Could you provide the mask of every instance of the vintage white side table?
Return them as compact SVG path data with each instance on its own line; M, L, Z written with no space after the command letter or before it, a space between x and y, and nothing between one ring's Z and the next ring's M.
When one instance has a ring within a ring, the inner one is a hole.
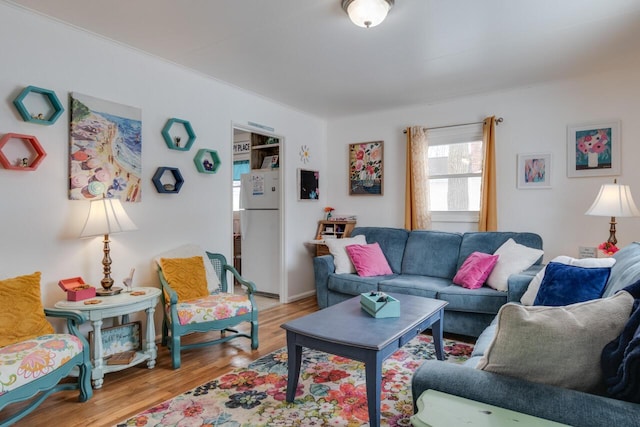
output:
M566 425L559 423L509 410L429 389L422 393L417 400L418 413L411 417L412 427L439 427L462 426L491 427L558 427Z
M154 316L155 308L159 300L161 290L152 287L133 288L133 291L143 291L145 295L136 295L126 292L111 296L99 296L89 299L102 301L97 304L85 304L85 301L60 301L55 304L55 308L76 310L85 314L90 321L94 332L93 347L93 362L92 377L93 387L97 389L102 387L105 373L122 370L146 361L149 369L154 367L157 354L157 347L155 343L155 333ZM137 352L131 363L124 365L107 365L103 357L104 353L101 327L105 318L121 316L121 324L129 323L129 314L145 310L146 314L146 331L142 351Z

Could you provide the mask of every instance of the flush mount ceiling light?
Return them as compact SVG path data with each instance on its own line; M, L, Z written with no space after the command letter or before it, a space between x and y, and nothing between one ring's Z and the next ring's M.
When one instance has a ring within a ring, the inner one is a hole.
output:
M389 11L394 4L394 0L342 0L342 7L348 15L352 22L358 26L367 28L376 26L382 22L386 17Z

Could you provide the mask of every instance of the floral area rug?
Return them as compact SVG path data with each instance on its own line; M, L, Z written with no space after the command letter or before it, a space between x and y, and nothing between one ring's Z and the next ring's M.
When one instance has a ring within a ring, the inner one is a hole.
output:
M364 364L350 359L304 348L300 377L294 404L285 401L287 378L287 351L283 348L253 362L246 368L239 368L145 411L121 423L116 426L177 426L186 427L209 426L235 427L262 426L340 426L355 427L368 425L368 416ZM414 413L411 392L411 378L414 371L426 360L436 359L431 336L419 335L388 358L383 365L381 408L381 426L410 426L409 417ZM445 339L446 362L461 363L469 358L474 346Z

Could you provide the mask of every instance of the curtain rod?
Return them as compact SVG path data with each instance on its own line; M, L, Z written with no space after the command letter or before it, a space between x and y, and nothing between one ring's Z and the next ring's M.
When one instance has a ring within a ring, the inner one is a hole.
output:
M463 126L477 124L482 124L485 122L483 121L479 121L481 122L476 122L459 124L442 126L426 128L423 129L425 130L430 130L446 128ZM495 118L496 126L503 122L503 117ZM402 132L406 134L406 129Z

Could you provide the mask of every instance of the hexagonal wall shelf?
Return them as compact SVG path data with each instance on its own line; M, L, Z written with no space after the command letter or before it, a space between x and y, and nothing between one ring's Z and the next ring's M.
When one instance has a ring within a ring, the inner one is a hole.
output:
M0 163L5 169L25 171L35 171L46 155L46 153L35 136L12 133L7 133L0 140ZM35 152L35 157L31 159L28 156L17 160L12 164L6 156L5 152L5 146L11 142L12 144L21 143L28 147L30 152L31 151Z
M196 136L189 121L176 118L169 119L161 132L167 146L171 149L184 151L188 151L194 143ZM178 124L182 125L188 137L187 141L183 143L181 135L173 135L170 133L171 129L174 124Z
M208 149L200 149L194 158L194 162L198 171L201 173L207 173L212 174L216 173L219 168L221 162L219 157L217 151Z
M54 91L33 86L28 86L23 90L13 102L24 121L44 125L51 125L56 122L56 121L64 111L64 109ZM53 110L47 117L42 113L34 114L28 111L24 103L25 100L31 93L40 94L48 103Z
M153 183L159 193L178 193L180 189L184 183L184 180L178 168L170 167L159 167L156 171L152 178ZM168 172L171 173L175 182L174 184L166 183L162 183L163 175Z

